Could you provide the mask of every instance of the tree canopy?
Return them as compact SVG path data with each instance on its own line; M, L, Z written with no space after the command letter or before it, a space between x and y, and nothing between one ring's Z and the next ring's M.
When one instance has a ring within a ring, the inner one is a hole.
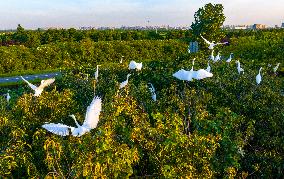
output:
M194 17L195 21L193 22L191 26L193 33L196 37L202 35L209 40L219 40L224 37L224 33L222 31L220 27L222 26L226 18L223 12L224 8L222 4L213 4L209 3L204 6L205 7L200 8L196 13L195 11Z

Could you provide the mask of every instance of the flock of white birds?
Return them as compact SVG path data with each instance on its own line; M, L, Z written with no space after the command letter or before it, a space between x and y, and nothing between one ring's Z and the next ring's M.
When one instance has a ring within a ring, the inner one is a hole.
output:
M221 60L220 51L215 57L214 54L214 46L222 44L226 44L229 42L219 43L215 43L215 41L210 42L202 36L200 37L209 45L208 47L211 51L212 49L209 59L213 61L214 63L219 61ZM259 72L256 77L256 84L259 85L262 79L261 73L262 67L260 67ZM240 63L238 59L236 62L237 66L237 70L239 74L244 73L244 69L242 68ZM230 53L230 55L226 62L229 63L231 62L233 57L233 53ZM280 63L276 63L278 64L273 68L274 73L276 73L276 72L279 67ZM208 65L206 71L209 72L211 71L211 68L209 63L208 61ZM212 76L207 76L210 77ZM213 77L213 74L212 75Z
M85 119L82 125L79 125L74 115L68 115L73 118L77 127L72 127L64 124L58 123L45 123L42 127L51 132L58 135L63 136L71 135L79 137L88 132L92 129L96 128L99 120L99 116L101 111L102 102L101 97L95 96L91 103L88 107L85 115ZM190 71L185 70L181 69L174 73L173 76L180 80L191 81L194 79L199 80L210 77L213 77L213 74L211 72L211 67L208 60L207 69L201 69L197 70L197 71L193 69L195 58L192 61L192 67ZM32 84L21 76L22 79L27 83L30 88L34 90L34 96L39 97L44 89L46 87L53 83L56 80L53 78L45 80L42 80L40 86L36 86ZM214 62L214 63L221 60L220 51L215 58L214 56L214 46L221 44L226 44L227 42L223 43L219 43L211 42L207 40L201 36L204 41L209 45L208 49L212 50L211 56L208 58ZM129 70L133 70L140 71L142 68L142 62L138 63L132 60L129 64ZM149 87L152 97L153 101L157 100L155 89L152 83L148 83ZM119 89L124 88L128 83L129 78L132 74L128 74L126 80L120 83ZM256 77L256 82L258 86L261 81L261 74L262 67L260 67L259 72ZM238 59L237 62L237 70L239 74L244 73L244 69L240 67L241 65ZM95 75L95 79L98 83L99 69L99 65L97 65ZM8 92L5 97L8 103L11 97ZM280 64L279 62L273 69L275 74ZM229 63L232 61L232 52L226 62ZM122 63L122 59L121 57L120 63Z

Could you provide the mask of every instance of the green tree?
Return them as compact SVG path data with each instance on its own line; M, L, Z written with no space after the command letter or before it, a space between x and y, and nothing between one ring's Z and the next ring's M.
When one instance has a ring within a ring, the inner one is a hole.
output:
M220 27L222 26L225 19L226 18L223 12L223 8L224 9L222 4L213 4L209 3L204 6L205 7L199 8L199 9L194 15L195 20L192 24L191 27L195 38L200 36L201 35L202 35L210 41L214 39L215 41L219 40L224 37L224 33L221 29Z
M25 29L19 24L18 24L16 33L13 35L15 35L14 38L17 42L24 43L28 41L28 35L26 30L25 32Z

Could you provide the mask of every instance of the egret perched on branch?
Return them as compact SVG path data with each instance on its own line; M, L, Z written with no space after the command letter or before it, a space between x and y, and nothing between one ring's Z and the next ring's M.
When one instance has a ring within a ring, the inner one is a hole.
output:
M240 63L239 60L236 61L237 65L237 68L239 75L242 71L244 74L244 69L240 67Z
M142 62L140 63L138 63L132 60L129 65L129 69L137 69L139 72L142 68Z
M279 67L280 63L276 63L278 64L273 68L274 73L276 74L276 72Z
M193 72L193 70L194 62L196 58L195 57L192 61L192 67L190 71Z
M123 88L128 84L128 80L131 74L128 74L127 77L126 81L123 81L120 85L119 89Z
M230 53L230 55L228 59L227 58L226 62L229 63L231 62L233 53Z
M210 59L213 61L215 60L214 53L214 49L212 49L211 54L209 58Z
M208 65L206 71L210 73L211 69L211 68L208 60Z
M156 96L155 89L152 83L148 83L150 84L149 89L151 93L152 97L153 100L156 101Z
M221 60L220 53L219 51L216 57L215 56L214 62L220 61Z
M121 56L120 63L124 62L123 61L123 57L125 56Z
M20 76L35 92L34 96L38 96L36 97L40 96L40 95L45 87L49 86L51 84L55 81L55 78L51 78L46 80L41 80L41 83L39 87L36 86L32 84L26 80L21 76Z
M214 46L221 44L226 44L229 42L219 43L215 43L215 41L213 41L211 42L206 39L202 36L200 34L201 38L210 46L208 48L212 50L213 50Z
M256 81L257 85L260 84L262 78L260 73L262 69L262 66L259 70L259 72L257 76L256 77Z
M5 97L6 95L6 99L9 104L9 100L11 99L11 97L9 93L10 90L8 90L7 94L4 94Z
M98 75L99 69L98 67L102 65L97 65L95 75L95 79L97 83L98 79Z
M58 135L62 136L66 136L70 134L69 129L70 129L72 135L76 137L79 137L90 131L92 129L96 128L99 120L99 116L101 111L101 98L96 96L95 96L92 101L90 105L88 107L85 115L85 119L83 125L80 126L77 121L74 115L68 115L73 118L77 127L73 127L69 126L59 123L58 124L52 123L47 123L43 125L42 126L42 127L51 132Z

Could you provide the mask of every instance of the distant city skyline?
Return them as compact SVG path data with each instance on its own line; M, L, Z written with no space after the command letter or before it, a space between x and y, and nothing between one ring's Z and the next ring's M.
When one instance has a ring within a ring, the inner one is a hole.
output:
M26 29L33 29L50 27L69 28L73 27L75 28L92 26L93 27L104 27L139 26L157 26L166 25L178 27L190 26L194 19L194 13L201 7L208 3L219 4L223 4L226 18L224 25L251 24L265 24L269 26L280 25L284 22L284 4L283 0L275 0L271 1L263 0L232 0L234 1L225 0L172 0L99 0L12 0L1 2L0 8L1 14L0 29L15 29L19 23Z

